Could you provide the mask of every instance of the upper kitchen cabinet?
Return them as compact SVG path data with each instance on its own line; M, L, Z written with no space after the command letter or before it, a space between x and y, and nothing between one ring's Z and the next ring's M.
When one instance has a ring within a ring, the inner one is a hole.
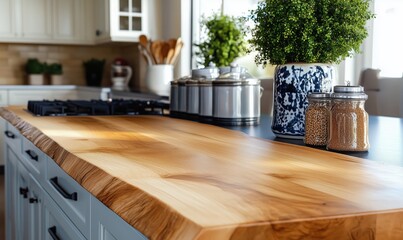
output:
M83 1L81 0L0 0L0 20L2 24L0 24L0 42L38 43L63 44L93 44L93 38L88 32L92 25L92 21L87 21L88 17L92 19L92 0Z
M94 11L95 17L95 42L99 43L104 42L116 41L123 42L129 42L138 41L138 37L142 34L147 34L147 0L102 0L94 4L95 12Z

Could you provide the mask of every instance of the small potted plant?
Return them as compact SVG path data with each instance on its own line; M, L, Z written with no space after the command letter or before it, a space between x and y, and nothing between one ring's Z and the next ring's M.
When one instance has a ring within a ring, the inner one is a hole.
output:
M200 43L193 44L199 49L195 53L198 58L198 63L206 67L213 63L218 67L229 66L236 58L245 54L246 52L246 39L245 41L246 32L244 28L242 27L244 23L244 18L238 18L216 13L210 17L201 20L202 31L206 33L206 35Z
M26 72L28 76L28 84L33 85L42 85L44 84L44 80L45 64L40 62L38 59L34 58L29 58L31 59L28 59L26 64L25 67Z
M105 60L93 59L83 62L83 64L85 71L85 75L87 86L101 86L102 79L103 77L103 69L104 71Z
M265 65L269 63L276 66L274 77L274 93L272 131L279 137L296 138L303 138L305 134L305 112L308 104L307 99L308 92L331 92L332 82L335 77L334 63L339 63L345 58L360 50L360 46L367 35L366 22L375 16L369 11L369 0L319 0L315 1L297 0L290 1L278 0L266 0L258 3L257 9L251 11L248 17L256 24L251 28L250 51L257 51L255 63Z
M50 77L50 83L53 85L62 85L63 83L63 78L62 73L63 75L63 69L61 64L59 63L54 63L47 65L47 73Z

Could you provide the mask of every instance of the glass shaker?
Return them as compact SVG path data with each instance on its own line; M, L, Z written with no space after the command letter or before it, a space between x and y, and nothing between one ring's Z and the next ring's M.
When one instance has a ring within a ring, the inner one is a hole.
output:
M365 102L368 97L364 92L364 88L361 86L335 86L332 96L332 105L330 113L330 123L329 140L327 145L327 149L339 151L366 151L369 149L368 118L368 114L365 110L364 106Z
M331 97L330 93L310 93L308 96L308 107L306 111L305 118L305 135L304 140L305 144L313 146L326 146L328 139L329 115L330 115Z

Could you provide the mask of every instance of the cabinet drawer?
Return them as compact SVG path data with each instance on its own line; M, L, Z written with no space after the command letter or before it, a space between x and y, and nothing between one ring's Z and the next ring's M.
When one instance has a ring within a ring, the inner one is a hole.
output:
M22 136L20 133L14 126L7 122L6 129L4 132L6 142L10 147L16 154L20 154L22 150Z
M45 154L34 145L34 144L24 137L23 136L22 145L22 159L21 159L23 163L36 180L41 184L45 181L45 175L46 161Z
M43 239L48 240L61 239L80 240L84 240L86 239L80 232L77 228L70 220L60 209L54 201L45 193L45 209L44 214L45 218L44 237Z
M90 193L82 187L73 179L67 174L51 159L47 157L46 165L47 167L46 172L45 189L53 199L60 207L71 220L78 228L84 236L88 238L90 230Z

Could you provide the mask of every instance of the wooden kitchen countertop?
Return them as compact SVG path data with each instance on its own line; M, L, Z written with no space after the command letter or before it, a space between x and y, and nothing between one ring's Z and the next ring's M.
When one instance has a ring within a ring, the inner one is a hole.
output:
M36 117L19 107L0 108L0 115L19 129L22 134L48 155L71 176L86 189L130 224L151 239L383 239L403 239L403 168L378 164L370 161L331 152L250 137L240 132L205 124L159 116L134 116Z

